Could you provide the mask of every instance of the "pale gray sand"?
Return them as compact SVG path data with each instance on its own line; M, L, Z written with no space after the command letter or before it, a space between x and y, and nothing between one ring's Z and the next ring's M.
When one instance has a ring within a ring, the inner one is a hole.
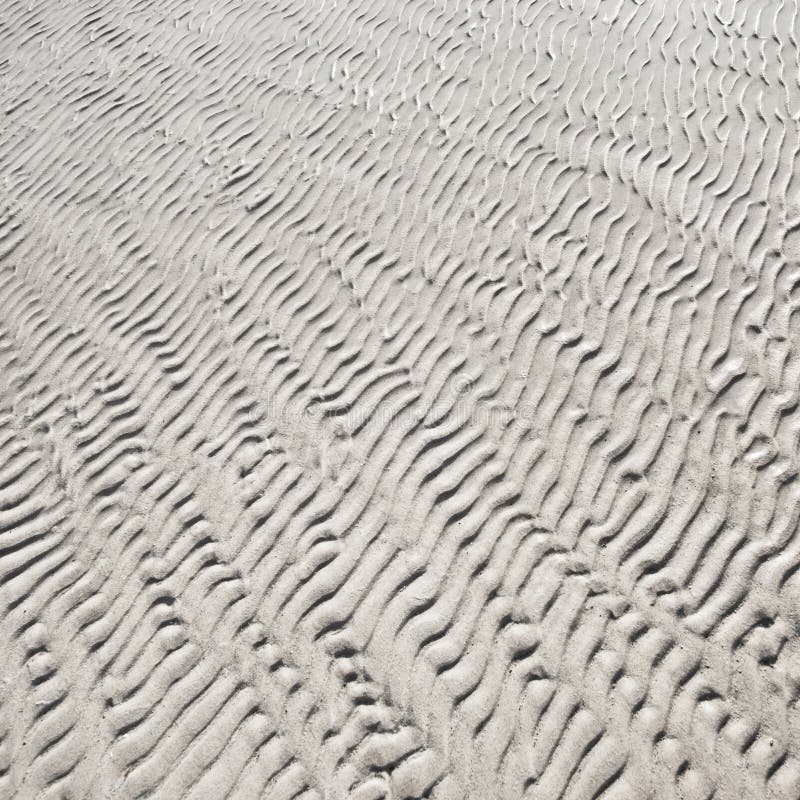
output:
M800 798L800 483L800 164L800 27L797 0L486 0L310 0L127 0L10 2L0 16L0 798L556 800Z

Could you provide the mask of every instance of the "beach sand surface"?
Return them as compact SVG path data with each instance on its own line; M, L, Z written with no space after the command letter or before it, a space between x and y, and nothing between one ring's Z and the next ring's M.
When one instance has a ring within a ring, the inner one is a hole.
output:
M31 800L412 800L799 800L800 782L800 10L796 0L4 0L0 13L0 798Z

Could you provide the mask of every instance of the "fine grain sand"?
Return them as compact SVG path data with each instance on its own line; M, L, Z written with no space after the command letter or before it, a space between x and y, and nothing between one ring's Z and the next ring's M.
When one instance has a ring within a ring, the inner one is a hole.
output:
M798 800L800 788L800 12L792 0L3 0L0 23L0 798L211 800L648 800Z

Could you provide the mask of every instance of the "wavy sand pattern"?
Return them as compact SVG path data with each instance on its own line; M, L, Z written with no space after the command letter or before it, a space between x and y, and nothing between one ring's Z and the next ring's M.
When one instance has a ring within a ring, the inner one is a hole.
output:
M165 798L581 800L799 798L800 784L800 14L797 0L76 0L7 0L0 18L0 798Z

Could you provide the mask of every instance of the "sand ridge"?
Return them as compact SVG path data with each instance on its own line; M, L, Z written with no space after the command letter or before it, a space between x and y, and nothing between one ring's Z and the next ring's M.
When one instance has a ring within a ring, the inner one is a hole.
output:
M10 2L0 13L0 798L515 799L800 798L799 390L800 384L800 27L796 0L492 0L361 0Z

